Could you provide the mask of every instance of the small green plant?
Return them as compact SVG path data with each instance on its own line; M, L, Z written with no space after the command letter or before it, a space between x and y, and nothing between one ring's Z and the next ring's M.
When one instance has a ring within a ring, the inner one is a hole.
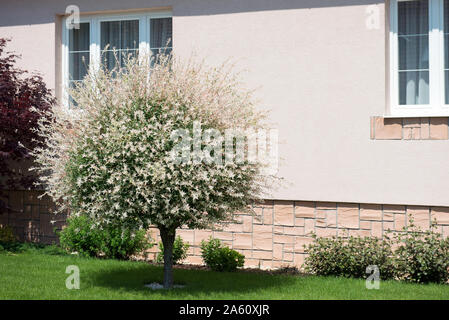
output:
M147 236L145 230L133 230L115 225L109 225L104 228L97 227L87 216L74 216L67 219L67 225L59 234L61 246L68 251L77 252L83 256L98 257L102 256L106 258L110 258L124 260L135 254L140 253L149 248L153 245Z
M440 233L435 230L435 223L432 223L429 230L423 231L415 225L412 216L410 216L408 225L403 229L404 233L395 233L395 240L399 244L395 252L396 262L397 278L403 280L412 282L423 283L435 282L436 283L447 283L449 279L449 239L443 237Z
M182 238L179 236L177 236L174 242L173 247L173 263L176 264L180 263L183 260L187 257L187 253L190 246L188 243L184 242ZM159 252L157 256L157 260L155 260L159 263L163 263L164 254L164 250L163 243L159 241Z
M371 265L376 265L379 269L381 279L390 279L394 277L394 261L393 256L392 243L389 238L381 239L374 237L352 237L345 238L341 237L323 238L319 238L313 234L315 241L307 247L307 255L304 265L305 271L313 274L327 276L337 276L361 278L366 278L366 268Z
M99 256L101 252L101 231L96 228L94 228L90 220L85 216L72 216L67 219L67 226L58 233L61 247L71 252L76 252L82 256L88 256L92 257Z
M201 242L202 257L205 264L210 268L215 271L235 271L239 267L244 267L244 255L223 245L221 241L217 239L210 238L210 240Z
M0 243L9 243L14 242L17 240L15 236L14 235L13 230L11 227L6 225L7 226L0 225Z

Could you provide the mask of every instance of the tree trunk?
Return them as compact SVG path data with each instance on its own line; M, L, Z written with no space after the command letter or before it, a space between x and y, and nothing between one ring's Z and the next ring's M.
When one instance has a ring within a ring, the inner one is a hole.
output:
M175 237L176 229L170 230L171 229L160 228L160 234L162 241L164 249L164 276L163 285L165 289L172 288L173 284L173 249Z

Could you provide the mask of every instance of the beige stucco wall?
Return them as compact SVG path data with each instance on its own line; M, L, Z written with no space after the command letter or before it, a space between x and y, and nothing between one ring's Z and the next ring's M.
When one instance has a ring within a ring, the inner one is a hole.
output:
M212 64L230 57L238 59L240 66L247 69L246 82L251 87L257 87L262 107L272 109L271 119L279 127L281 165L279 175L286 178L284 186L271 195L274 199L420 205L449 205L449 171L445 168L449 156L449 140L443 140L370 140L370 117L384 114L386 107L386 57L385 2L378 0L284 0L280 1L256 0L128 0L67 1L1 0L0 5L0 36L13 38L9 48L23 54L22 67L42 72L49 86L58 88L58 27L56 16L64 12L67 4L77 4L83 12L165 7L171 6L173 13L175 52L188 55L193 49L205 56ZM378 3L381 21L380 28L372 30L366 27L367 6Z

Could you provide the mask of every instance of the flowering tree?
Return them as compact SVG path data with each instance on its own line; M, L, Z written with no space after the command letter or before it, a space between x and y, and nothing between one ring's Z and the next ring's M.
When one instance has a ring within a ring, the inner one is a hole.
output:
M18 170L21 162L31 157L29 151L37 145L38 141L38 136L33 129L37 129L37 124L40 114L32 112L32 107L42 111L48 111L54 102L54 99L40 76L36 75L25 77L26 72L15 67L18 56L5 51L6 45L8 40L0 38L0 178L0 189L29 188L33 186L34 176L26 170Z
M255 110L250 91L243 90L231 67L210 68L194 59L184 61L171 56L160 55L157 60L151 59L129 60L124 67L108 71L103 69L89 74L82 83L70 93L81 110L74 108L70 113L60 107L54 108L51 122L41 122L40 135L49 141L47 148L37 148L35 154L43 175L42 182L49 186L48 194L62 204L61 209L68 206L73 214L90 216L100 224L119 224L147 228L152 224L159 229L164 248L164 287L169 288L173 285L172 266L172 252L176 229L182 226L193 228L205 228L227 219L236 211L249 210L250 205L259 197L269 178L263 171L265 163L255 160L230 161L229 150L223 153L225 141L220 138L220 133L230 129L264 128L262 122L263 116ZM233 147L237 146L238 137L228 140Z

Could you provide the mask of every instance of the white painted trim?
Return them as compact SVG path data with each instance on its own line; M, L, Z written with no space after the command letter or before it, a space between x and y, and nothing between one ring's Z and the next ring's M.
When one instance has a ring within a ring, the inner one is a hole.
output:
M398 53L398 1L416 1L414 0L390 0L390 28L389 32L390 46L390 104L387 109L385 117L407 117L430 116L449 116L449 105L445 105L445 88L444 65L444 0L429 0L429 95L430 103L427 105L399 105L399 77L398 66L399 60Z

